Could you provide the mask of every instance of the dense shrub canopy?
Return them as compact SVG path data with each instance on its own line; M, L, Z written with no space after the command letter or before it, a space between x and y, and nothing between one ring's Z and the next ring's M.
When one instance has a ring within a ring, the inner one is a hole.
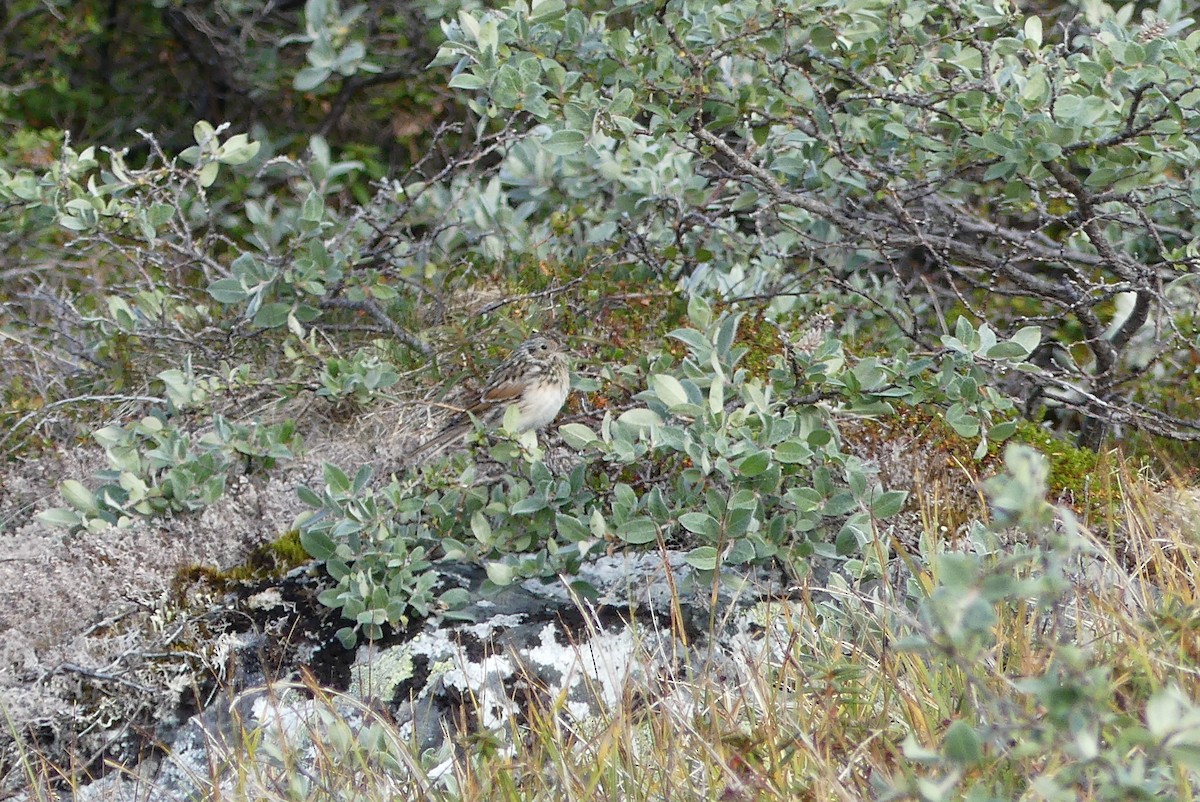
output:
M933 6L917 3L623 3L591 14L548 0L490 10L438 8L397 12L311 1L304 6L304 35L282 35L301 9L284 5L262 20L217 3L206 20L192 6L169 6L161 16L123 11L139 24L177 26L186 18L242 86L239 124L259 145L198 128L188 150L174 128L131 143L128 129L115 139L135 150L114 164L89 141L46 172L20 170L21 159L47 159L36 138L11 156L5 191L27 254L73 237L70 260L150 263L169 274L199 269L211 297L264 328L311 323L319 313L366 308L395 333L421 292L442 287L455 266L530 259L635 263L687 290L734 298L811 297L852 308L865 330L882 317L894 327L887 348L938 350L959 315L1005 333L1036 325L1042 341L1029 370L1004 385L1034 414L1043 402L1077 409L1081 441L1097 448L1112 423L1184 440L1197 437L1188 391L1161 393L1166 380L1190 381L1194 258L1196 35L1172 5L1139 14L1095 4L1057 24L995 2ZM417 159L369 197L366 176L383 174L382 152L352 139L379 103ZM399 47L390 32L425 15L449 15L433 65L449 70L447 95L436 70L420 78L412 63L435 52L422 37ZM31 53L14 63L45 83L67 68ZM9 298L55 330L38 292L17 289ZM102 59L134 58L111 44L80 36L79 49ZM303 132L324 134L304 161L290 159ZM275 116L281 104L296 108L326 105L326 117ZM399 122L450 107L441 129ZM86 277L36 273L13 287ZM249 164L212 188L221 165ZM24 91L9 100L15 112L35 99ZM72 124L72 118L47 111L42 118Z

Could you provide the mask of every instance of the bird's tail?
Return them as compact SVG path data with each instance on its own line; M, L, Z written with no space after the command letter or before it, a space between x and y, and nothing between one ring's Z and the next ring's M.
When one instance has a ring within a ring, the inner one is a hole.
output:
M448 446L466 436L472 430L472 426L469 422L448 426L428 440L416 447L410 456L410 463L415 465L435 455Z

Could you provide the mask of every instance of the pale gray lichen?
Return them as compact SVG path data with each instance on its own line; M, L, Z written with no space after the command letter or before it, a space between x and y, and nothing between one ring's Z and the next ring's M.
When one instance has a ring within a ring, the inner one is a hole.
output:
M351 666L351 675L348 693L353 697L365 700L373 699L388 702L392 701L396 688L403 682L412 678L414 666L412 652L408 645L402 645L379 650L371 649L372 653L363 661Z

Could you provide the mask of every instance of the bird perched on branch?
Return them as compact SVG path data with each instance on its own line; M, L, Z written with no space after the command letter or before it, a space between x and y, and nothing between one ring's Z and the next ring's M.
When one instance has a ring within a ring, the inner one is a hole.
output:
M507 409L512 405L518 409L515 431L519 433L541 429L551 422L563 406L569 391L568 363L564 350L556 340L546 335L535 335L520 344L491 374L477 401L459 412L437 434L417 448L414 459L433 453L466 436L473 428L472 419L477 420L488 428L496 428L503 422Z

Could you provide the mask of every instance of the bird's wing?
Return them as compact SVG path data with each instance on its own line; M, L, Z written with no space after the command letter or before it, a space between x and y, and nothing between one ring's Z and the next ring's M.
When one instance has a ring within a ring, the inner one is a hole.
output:
M524 383L516 380L505 380L490 385L484 389L479 402L472 406L468 411L475 413L500 404L508 404L519 400L525 389Z

